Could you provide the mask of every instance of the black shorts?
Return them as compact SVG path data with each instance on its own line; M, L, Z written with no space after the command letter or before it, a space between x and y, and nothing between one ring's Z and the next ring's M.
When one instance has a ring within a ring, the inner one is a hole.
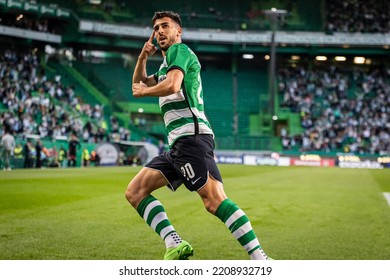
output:
M207 135L201 134L194 136L185 136L177 140L169 151L162 154L152 159L145 167L151 168L159 171L164 175L168 182L168 186L171 190L175 191L181 184L185 184L186 188L192 191L198 191L208 182L209 174L216 180L222 182L222 179L214 158L214 141L212 135Z

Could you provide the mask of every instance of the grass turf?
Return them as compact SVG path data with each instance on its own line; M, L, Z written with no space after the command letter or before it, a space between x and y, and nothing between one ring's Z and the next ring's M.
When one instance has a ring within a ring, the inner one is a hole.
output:
M220 165L227 195L246 212L266 252L274 259L366 259L390 259L390 208L382 193L390 191L390 170L375 170L296 167L268 167L229 165ZM101 259L140 259L144 260L161 259L165 251L164 243L145 223L123 197L128 182L140 168L129 167L99 168L81 169L14 170L0 173L0 259L7 260L21 259L25 260L72 259L96 260ZM174 194L165 187L153 193L163 204L171 221L181 236L192 244L195 253L193 259L248 259L247 255L219 219L207 213L197 194L188 192L183 186Z

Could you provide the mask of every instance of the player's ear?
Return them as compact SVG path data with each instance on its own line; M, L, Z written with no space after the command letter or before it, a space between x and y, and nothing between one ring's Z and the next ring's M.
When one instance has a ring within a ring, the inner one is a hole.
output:
M179 25L177 28L178 34L180 37L182 34L182 29Z

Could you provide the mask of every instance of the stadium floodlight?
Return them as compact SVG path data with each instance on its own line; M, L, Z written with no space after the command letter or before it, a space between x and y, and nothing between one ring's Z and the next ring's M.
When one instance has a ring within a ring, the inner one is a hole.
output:
M346 57L344 56L336 56L335 59L335 61L337 61L341 62L346 61Z
M270 84L270 115L274 117L275 105L275 99L276 85L275 81L276 71L276 45L275 40L276 30L276 26L279 21L284 20L285 15L287 14L287 10L272 8L268 10L263 10L263 12L270 21L271 25L271 32L272 30L271 40L270 64L269 74L270 80L269 86ZM272 126L274 125L272 121Z
M354 63L357 64L364 64L366 59L364 58L366 57L354 57Z
M103 2L100 0L87 0L87 3L94 5L99 5Z
M273 8L265 10L263 10L264 14L271 19L280 19L284 17L287 13L287 11L283 9L278 9L273 7Z
M316 59L318 61L326 61L327 59L327 57L325 56L316 56L315 60Z
M254 58L254 55L252 54L244 54L242 55L243 59L248 59L249 60Z

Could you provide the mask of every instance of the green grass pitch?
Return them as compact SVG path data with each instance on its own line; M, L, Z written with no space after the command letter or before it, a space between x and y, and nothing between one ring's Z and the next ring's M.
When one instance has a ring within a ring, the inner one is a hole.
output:
M227 195L240 206L248 215L265 251L274 259L316 260L359 259L369 260L390 259L390 208L382 193L390 191L390 170L375 170L297 167L266 167L231 165L220 165ZM157 260L163 257L165 250L164 243L144 222L127 202L124 195L127 184L140 168L134 167L92 168L0 171L0 260L67 260L71 259L94 260ZM190 242L194 248L194 259L248 259L247 255L222 222L207 212L197 194L189 192L182 186L175 194L165 187L153 193L164 205L169 218L182 238Z

